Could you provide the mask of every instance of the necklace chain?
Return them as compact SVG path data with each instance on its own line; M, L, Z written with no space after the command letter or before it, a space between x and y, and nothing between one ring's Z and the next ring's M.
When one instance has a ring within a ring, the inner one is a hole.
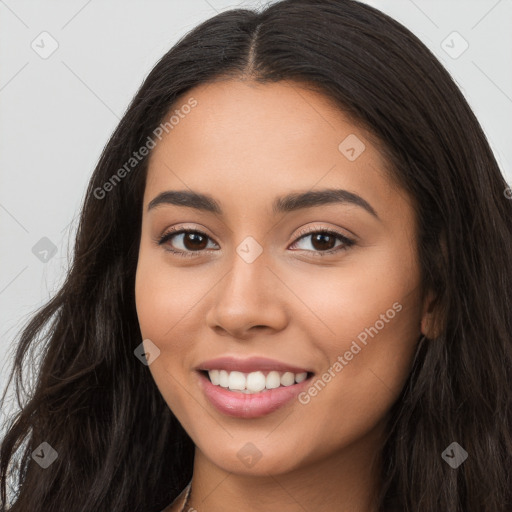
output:
M186 494L185 501L180 511L180 512L184 512L186 506L188 505L190 493L191 491L191 481L188 485L187 493Z

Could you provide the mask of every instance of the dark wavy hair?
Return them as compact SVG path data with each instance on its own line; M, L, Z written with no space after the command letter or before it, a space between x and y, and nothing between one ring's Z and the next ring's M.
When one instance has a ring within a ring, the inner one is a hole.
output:
M90 181L81 212L71 267L59 292L27 322L20 334L8 386L15 377L19 410L10 418L0 450L1 512L109 512L160 511L181 492L192 476L194 445L161 396L148 369L133 354L142 340L135 307L134 291L148 155L101 199L97 192L147 140L182 96L195 86L221 79L249 79L264 83L283 80L306 85L332 99L343 113L376 138L394 179L414 201L423 289L435 292L437 334L420 342L406 384L390 412L387 435L382 454L382 483L379 510L413 512L510 512L512 508L512 203L503 191L508 187L480 125L454 80L427 48L408 29L376 9L353 0L283 0L258 11L239 9L223 12L197 26L167 52L148 75L104 149ZM20 402L24 362L36 343L41 343L41 367L25 403ZM468 459L454 470L442 459L441 452L455 440L468 452ZM46 470L35 464L30 455L44 441L57 451L58 459Z

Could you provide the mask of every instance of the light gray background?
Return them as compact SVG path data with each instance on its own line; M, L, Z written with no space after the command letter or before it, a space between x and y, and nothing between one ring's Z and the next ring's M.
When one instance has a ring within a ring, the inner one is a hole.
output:
M62 281L68 264L78 212L88 181L102 149L141 82L159 58L183 35L202 21L230 7L254 7L268 2L229 2L225 0L56 0L48 3L23 0L0 0L0 350L0 387L3 392L14 349L13 341L25 320L55 293ZM413 31L437 56L454 77L481 122L508 182L512 184L512 30L512 0L366 0L372 5L389 14ZM56 254L45 263L33 255L32 248L44 236L56 245ZM452 54L461 48L462 41L449 35L458 32L470 46L457 59L450 56L443 45L450 45ZM31 43L42 52L51 50L52 37L59 45L52 55L44 59L32 48ZM39 36L44 30L52 36Z

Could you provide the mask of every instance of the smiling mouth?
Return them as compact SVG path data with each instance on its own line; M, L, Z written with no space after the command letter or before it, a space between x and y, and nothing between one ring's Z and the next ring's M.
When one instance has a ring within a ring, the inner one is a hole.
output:
M314 372L303 372L299 373L272 371L258 371L246 373L236 371L216 370L198 370L212 385L236 393L252 394L263 393L276 389L294 386L312 378Z

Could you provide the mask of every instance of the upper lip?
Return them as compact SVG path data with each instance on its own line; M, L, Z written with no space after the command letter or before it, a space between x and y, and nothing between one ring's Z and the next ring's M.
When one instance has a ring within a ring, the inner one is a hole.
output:
M237 358L230 356L226 356L208 360L203 362L196 367L197 370L211 370L216 369L230 371L239 371L243 373L249 373L260 370L267 371L289 372L296 373L311 372L310 370L279 361L263 357L252 357L244 359Z

